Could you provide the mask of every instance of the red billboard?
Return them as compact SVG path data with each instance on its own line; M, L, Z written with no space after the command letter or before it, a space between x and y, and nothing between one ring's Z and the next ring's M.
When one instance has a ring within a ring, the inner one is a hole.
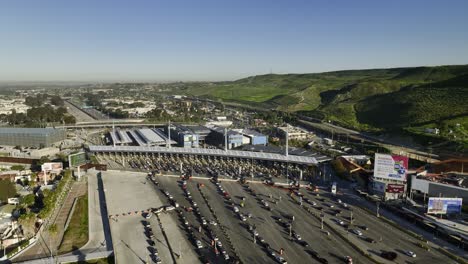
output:
M387 184L387 187L386 192L389 193L403 193L404 191L404 185L398 184Z

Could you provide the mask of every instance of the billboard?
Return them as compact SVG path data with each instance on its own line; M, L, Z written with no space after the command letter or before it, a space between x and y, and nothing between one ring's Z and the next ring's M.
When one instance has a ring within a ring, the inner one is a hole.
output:
M406 181L406 175L408 167L408 157L393 155L375 153L374 173L374 177L379 178L385 179L402 181Z
M63 170L63 164L60 162L49 162L47 163L43 163L45 164L41 165L41 170L44 171L48 172L50 171L54 172L59 173Z
M74 167L80 166L86 164L86 156L84 152L79 152L81 153L72 154L68 156L69 160L69 165L71 168Z
M405 188L404 188L405 186L401 184L387 184L386 192L391 193L403 193Z
M428 203L428 214L457 214L461 212L462 204L462 198L455 198L435 197L430 197Z

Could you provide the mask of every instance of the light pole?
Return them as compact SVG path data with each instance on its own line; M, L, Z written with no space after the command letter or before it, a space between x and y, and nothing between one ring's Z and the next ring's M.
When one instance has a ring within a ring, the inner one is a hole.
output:
M292 222L290 222L289 229L289 236L292 237Z
M321 219L321 230L323 230L324 218L324 214L322 214L320 215Z
M3 238L4 237L0 238L2 249L3 247L3 258L6 254L6 247L4 247L3 242L4 241Z
M377 205L376 210L376 216L379 217L380 217L379 211L379 207L380 203L378 202L375 204Z

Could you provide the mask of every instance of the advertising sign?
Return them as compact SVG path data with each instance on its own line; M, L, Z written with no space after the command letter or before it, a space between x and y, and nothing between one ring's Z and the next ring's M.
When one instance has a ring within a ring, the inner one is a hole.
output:
M386 192L391 193L403 193L404 191L404 185L398 184L387 184L387 187Z
M68 156L69 160L69 165L71 168L83 165L86 163L86 156L84 152L79 152L81 153L72 154Z
M406 175L408 167L408 157L393 155L375 153L375 157L374 172L374 177L378 178L394 180L402 181L406 181Z
M428 207L428 214L457 214L461 212L462 204L462 198L453 198L435 197L431 197L429 198Z
M376 181L373 181L372 184L373 189L375 192L384 193L385 191L385 183Z
M48 172L50 171L60 173L63 169L63 164L60 162L48 162L50 163L45 163L41 166L41 170L44 171Z

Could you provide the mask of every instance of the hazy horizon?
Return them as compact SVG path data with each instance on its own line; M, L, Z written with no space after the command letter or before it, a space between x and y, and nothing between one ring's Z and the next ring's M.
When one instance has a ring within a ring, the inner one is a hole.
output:
M203 80L175 80L147 80L143 79L137 80L97 80L32 80L21 81L9 80L0 80L0 84L15 84L19 85L36 84L96 84L103 83L101 84L116 83L162 83L185 82L214 82L233 81L253 76L258 76L272 74L317 74L331 72L368 70L390 69L401 68L433 67L444 66L459 66L468 65L468 63L463 64L437 65L427 65L409 66L387 67L367 68L345 69L331 70L327 71L307 72L282 72L284 73L271 72L249 75L234 79L210 80L209 79Z
M468 8L467 1L400 1L385 2L365 0L357 2L331 1L305 1L297 0L284 2L256 1L221 2L212 0L202 1L86 1L66 2L49 0L41 1L29 1L0 2L0 27L2 34L2 48L0 52L0 83L40 82L78 82L82 83L113 82L230 81L254 75L296 73L312 73L343 70L468 64L468 33L464 27L468 24L468 16L464 13Z

